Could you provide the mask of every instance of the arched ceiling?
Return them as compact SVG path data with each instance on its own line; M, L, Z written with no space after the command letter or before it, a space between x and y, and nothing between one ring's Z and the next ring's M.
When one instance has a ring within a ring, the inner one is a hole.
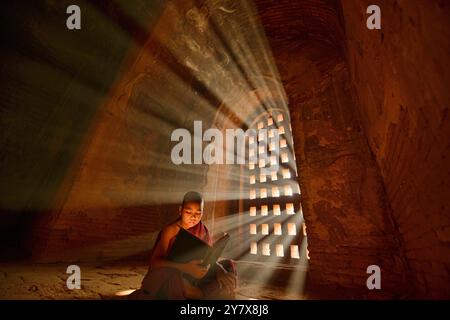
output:
M268 39L273 44L284 46L307 41L324 41L340 49L343 44L343 32L341 16L341 6L338 0L299 0L295 1L285 0L254 0Z

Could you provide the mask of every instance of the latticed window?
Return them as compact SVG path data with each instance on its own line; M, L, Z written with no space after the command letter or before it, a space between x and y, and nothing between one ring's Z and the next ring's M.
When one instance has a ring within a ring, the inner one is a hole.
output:
M256 129L256 136L248 138L248 154L249 162L245 170L247 198L244 202L245 211L249 216L248 222L245 227L248 231L246 233L250 239L248 251L250 259L261 261L274 261L287 264L295 264L299 262L302 256L307 260L306 237L306 228L304 224L301 203L301 195L299 185L297 181L297 173L290 121L288 115L280 111L274 112L260 116L257 120L254 127L249 129ZM279 134L276 138L274 132ZM261 133L262 129L266 134Z

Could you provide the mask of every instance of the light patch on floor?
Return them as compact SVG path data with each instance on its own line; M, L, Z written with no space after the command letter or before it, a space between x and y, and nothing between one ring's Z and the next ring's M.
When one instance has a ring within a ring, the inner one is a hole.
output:
M0 300L20 300L27 299L38 300L43 299L47 300L94 299L123 299L134 290L139 288L141 282L147 270L147 266L139 265L134 266L121 264L98 265L79 263L81 270L81 289L69 290L65 284L69 275L66 271L68 264L12 264L0 263ZM281 288L253 283L241 279L236 295L236 300L271 299L300 299L303 297L285 294Z

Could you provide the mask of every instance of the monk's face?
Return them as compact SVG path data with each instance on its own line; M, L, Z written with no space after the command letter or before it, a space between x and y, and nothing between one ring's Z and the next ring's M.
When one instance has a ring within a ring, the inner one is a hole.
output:
M196 225L200 222L203 213L201 204L200 203L192 202L187 202L181 207L180 212L182 225L186 228L190 228Z

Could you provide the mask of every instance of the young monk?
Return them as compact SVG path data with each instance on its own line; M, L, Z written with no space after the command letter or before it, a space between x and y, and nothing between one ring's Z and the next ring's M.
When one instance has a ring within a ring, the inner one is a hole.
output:
M204 203L202 196L197 192L192 191L185 194L179 210L179 218L161 230L152 250L149 270L142 282L141 289L132 294L130 298L141 299L232 299L237 285L237 277L235 263L231 260L222 260L211 266L205 267L200 265L201 260L195 260L185 263L178 263L167 260L173 243L181 227L211 245L212 243L208 230L201 221Z

